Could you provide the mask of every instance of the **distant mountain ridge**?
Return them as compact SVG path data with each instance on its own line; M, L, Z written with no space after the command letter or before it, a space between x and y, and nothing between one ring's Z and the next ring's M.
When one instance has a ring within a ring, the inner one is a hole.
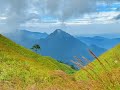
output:
M38 42L37 43L41 45L42 49L40 52L41 54L45 55L50 56L58 60L64 62L62 63L72 64L71 61L71 60L75 59L72 57L76 56L81 57L79 56L84 56L91 60L92 60L92 58L88 51L88 49L92 49L96 54L98 56L102 53L106 51L104 48L100 48L94 45L96 47L86 45L86 44L82 42L76 38L69 34L64 31L60 30L62 29L58 29L56 30L52 33L50 35L49 34L47 38L38 40ZM96 50L100 50L99 52Z
M15 42L16 42L16 43L28 48L31 48L32 45L35 44L36 40L40 39L41 38L45 38L49 35L47 33L33 32L25 30L18 30L8 33L4 33L3 35L7 37Z
M98 47L97 45L91 44L93 45L88 45L82 41L80 40L60 29L56 29L54 32L49 35L42 33L42 34L44 37L45 38L41 37L41 33L34 32L30 32L25 30L22 30L18 32L8 33L10 34L4 35L6 36L17 43L25 47L30 49L34 44L39 44L41 47L41 51L40 49L39 53L46 56L50 56L56 59L61 62L71 65L74 64L70 61L74 59L73 57L75 56L80 57L80 56L84 56L89 59L91 60L93 59L91 55L89 54L88 49L90 49L98 56L104 52L106 51L106 49Z
M120 43L120 38L112 38L112 39L99 36L94 36L96 37L77 37L79 40L87 44L88 45L92 45L93 44L99 47L105 48L106 49L110 49Z
M36 39L45 38L49 35L46 33L37 32L33 32L26 30L18 30L8 33L2 33L7 36L12 36L16 37L16 36L20 37L25 36L23 37L27 36L25 37Z
M26 30L21 30L20 32L26 35L28 34L30 37L36 39L45 38L49 35L48 34L44 32L45 33L37 32L33 32Z

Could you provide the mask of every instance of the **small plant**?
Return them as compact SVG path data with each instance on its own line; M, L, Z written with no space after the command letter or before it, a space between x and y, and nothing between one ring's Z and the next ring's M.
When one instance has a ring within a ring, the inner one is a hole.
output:
M33 45L31 49L35 51L36 52L41 49L40 45L36 44L34 45Z
M89 80L91 84L92 83L94 83L93 87L92 84L91 85L89 88L98 88L96 89L100 88L100 90L120 90L120 82L118 74L119 76L119 72L116 72L117 70L119 71L119 68L114 68L114 65L117 65L114 63L116 63L115 61L117 60L118 61L120 60L118 55L115 55L116 57L116 60L113 60L114 61L113 63L107 62L109 61L105 59L101 60L102 59L98 57L90 50L88 50L92 57L94 57L96 61L96 63L90 62L91 61L86 58L82 56L82 60L77 57L74 57L76 61L72 61L72 63L73 63L81 69L80 71L82 71L79 73L84 73L83 75L81 74L79 76L81 79L80 79L81 81L83 77L84 79L86 76L86 80ZM86 63L87 61L87 65L84 66L83 61L83 59ZM100 66L95 66L98 65Z

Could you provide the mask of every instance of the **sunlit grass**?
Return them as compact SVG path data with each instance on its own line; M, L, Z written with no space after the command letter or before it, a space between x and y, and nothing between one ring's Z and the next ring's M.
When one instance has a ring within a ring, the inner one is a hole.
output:
M87 66L83 66L81 61L77 59L77 65L81 68L77 73L75 70L71 69L71 67L64 64L58 62L52 58L47 56L45 57L37 54L23 47L18 45L6 38L1 35L0 36L0 90L120 90L120 45L117 46L97 58L91 51L91 54L97 59L92 62L91 62L84 57L83 57L86 62L89 63ZM77 57L74 58L78 59Z
M64 64L60 63L53 59L49 57L47 57L41 56L29 50L25 49L25 48L20 46L9 40L1 35L0 36L0 70L0 84L4 90L9 90L9 88L17 90L20 89L24 89L28 87L28 86L30 87L34 85L37 87L39 86L41 89L44 85L44 88L47 84L49 87L53 81L53 79L57 79L58 77L53 78L53 74L52 76L51 72L55 72L57 70L64 71L62 72L70 74L75 72L75 70L71 69L71 67ZM17 88L19 89L16 89Z
M90 52L92 55L96 60L92 62L86 66L82 66L82 68L80 65L81 70L75 74L76 80L82 80L89 81L88 83L92 82L91 83L91 87L89 88L93 87L91 88L96 88L106 90L119 90L120 88L120 77L119 79L120 73L120 57L119 59L120 55L120 45L117 46L105 53L99 57L96 57L94 53L91 50ZM79 64L82 65L79 63L78 62L75 64L78 64L79 67Z

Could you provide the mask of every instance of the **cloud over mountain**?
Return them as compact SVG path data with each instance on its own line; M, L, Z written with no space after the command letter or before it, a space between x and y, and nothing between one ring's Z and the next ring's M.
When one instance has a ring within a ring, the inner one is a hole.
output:
M108 3L119 2L120 0L87 0L0 0L0 17L7 18L2 21L0 21L0 28L3 30L12 30L16 29L20 27L21 23L24 23L28 21L29 20L38 18L41 22L43 22L42 19L54 19L59 21L60 22L65 22L69 19L80 18L82 15L87 13L88 14L94 12L96 12L97 8L97 4L100 2L104 1L104 3ZM5 27L6 26L8 27Z

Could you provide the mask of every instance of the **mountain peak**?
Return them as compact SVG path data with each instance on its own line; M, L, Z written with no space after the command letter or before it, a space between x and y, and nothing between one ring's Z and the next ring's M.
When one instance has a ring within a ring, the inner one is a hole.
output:
M63 38L71 38L69 37L73 38L74 37L64 31L60 29L56 29L55 31L48 36L48 38L60 38L58 39Z
M57 29L53 32L56 33L64 33L62 32L66 33L64 31L60 29Z

